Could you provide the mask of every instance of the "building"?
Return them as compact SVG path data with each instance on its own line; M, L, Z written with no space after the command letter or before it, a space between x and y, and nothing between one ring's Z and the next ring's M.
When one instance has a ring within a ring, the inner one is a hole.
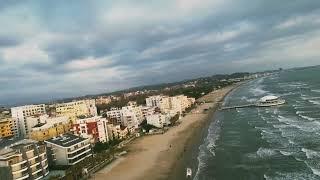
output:
M157 107L159 108L161 112L168 113L174 115L178 113L182 114L186 109L187 108L191 106L195 101L195 99L193 98L188 98L187 96L181 95L171 97L165 96L161 96L157 95L159 96L151 96L147 98L146 99L146 105L150 107Z
M41 104L37 105L28 105L17 107L15 107L11 108L11 112L13 121L13 127L12 129L15 136L16 137L25 137L29 132L27 128L28 128L26 118L31 116L41 114L45 114L46 112L45 108L45 104Z
M169 125L170 123L170 116L168 115L163 114L159 113L155 113L157 114L154 114L146 116L147 124L149 124L159 128L161 128L166 125Z
M81 137L90 139L91 144L92 143L101 142L107 142L109 141L108 128L107 130L108 121L104 118L96 116L94 117L87 118L81 119L77 119L75 124L72 125L72 130L75 135L81 136Z
M35 125L37 126L32 127L31 132L29 137L34 140L41 141L43 141L54 137L59 135L64 134L70 131L71 127L71 123L68 118L69 117L63 116L61 117L48 117L43 121L45 122Z
M84 138L68 133L64 134L56 137L54 137L45 141L49 153L48 155L48 159L55 165L74 165L80 162L86 158L92 156L91 150L91 146L89 140L89 139Z
M146 119L146 116L150 115L155 114L156 110L157 112L156 108L158 107L152 107L144 106L140 106L141 111L144 119Z
M164 96L158 95L154 95L156 96L151 96L147 98L146 99L146 106L151 107L160 107L160 106L162 99Z
M112 101L110 96L101 96L95 99L97 105L106 104L108 104Z
M115 139L125 139L127 136L129 132L128 128L119 124L113 124L109 123L107 126L110 139L110 140Z
M122 118L121 120L122 124L130 129L133 127L136 128L138 128L139 124L141 124L144 119L143 116L141 109L135 102L130 102L129 101L128 106L122 107Z
M55 106L56 108L55 112L57 116L67 116L73 122L80 116L96 116L97 114L97 109L95 105L95 100L82 100L78 101L72 101L72 102L56 104Z
M116 119L118 123L122 123L122 110L118 108L111 108L110 111L107 111L106 114L108 118L112 119Z
M0 138L10 137L14 135L13 131L12 130L13 126L13 122L11 117L4 117L0 118Z
M35 141L27 139L23 139L25 140L3 142L1 143L0 158L0 179L7 180L36 180L41 179L46 176L47 176L49 172L48 167L48 163L46 151L46 147L44 144L40 144Z

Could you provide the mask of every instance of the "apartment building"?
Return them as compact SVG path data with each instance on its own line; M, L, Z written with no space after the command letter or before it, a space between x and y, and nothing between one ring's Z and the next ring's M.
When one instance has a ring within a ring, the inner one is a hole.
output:
M126 127L119 124L111 124L111 123L107 125L109 136L110 140L115 139L125 139L127 136L129 132L129 129Z
M49 174L48 163L46 151L46 147L44 144L40 144L35 141L27 139L22 140L2 142L0 146L1 146L0 153L0 179L7 180L25 180L23 179L32 180L37 180L41 179Z
M26 136L29 132L27 121L26 122L27 117L33 116L34 115L45 114L46 112L45 108L45 104L40 104L38 105L28 105L17 107L15 107L11 108L11 112L13 121L13 127L12 129L15 136L16 137L26 137Z
M81 136L81 137L90 139L91 144L92 143L101 142L107 142L109 141L108 128L107 130L108 121L104 118L97 116L88 118L81 119L77 119L75 124L72 125L72 132L76 135Z
M48 155L48 159L53 163L51 164L60 165L74 165L82 161L88 157L92 156L91 149L91 147L89 139L84 138L68 133L62 135L45 140L46 145L48 149L49 154Z
M11 117L0 117L0 138L10 137L14 135L13 131L12 130L13 126L13 122Z
M96 104L99 105L104 104L108 104L112 101L110 96L101 96L95 99L96 100Z
M147 124L149 124L159 128L165 127L163 126L168 125L170 124L170 116L169 114L155 113L157 114L153 114L146 116Z
M141 109L135 102L130 102L129 101L128 106L122 107L122 119L121 121L123 125L128 127L130 130L133 126L133 128L138 128L139 124L141 124L144 119L143 116Z
M97 109L95 105L95 100L81 100L79 101L74 101L66 103L62 103L58 104L55 105L56 111L55 111L57 116L67 116L73 122L80 116L96 116L97 114Z
M69 132L71 128L71 123L67 116L63 116L61 117L48 117L44 120L41 121L45 121L33 127L32 126L31 132L29 137L34 140L41 141L43 141L65 133Z
M116 119L118 123L122 123L122 110L118 108L111 108L109 112L108 110L106 113L107 117L112 119Z

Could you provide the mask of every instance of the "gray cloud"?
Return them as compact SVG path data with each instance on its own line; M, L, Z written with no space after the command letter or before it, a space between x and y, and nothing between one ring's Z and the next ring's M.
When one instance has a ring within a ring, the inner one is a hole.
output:
M4 87L0 91L0 104L30 102L34 99L45 100L62 97L105 92L133 86L173 81L219 73L230 73L236 71L252 71L263 70L267 68L301 66L308 60L308 65L320 63L315 44L320 46L320 39L310 37L318 37L320 24L318 18L320 14L320 2L316 0L294 1L285 0L279 2L263 0L252 1L247 0L187 1L168 1L159 2L141 1L134 2L130 1L113 2L101 1L56 1L52 2L42 1L36 1L1 3L0 8L0 17L13 17L5 23L12 29L1 28L0 33L0 81ZM25 26L16 26L25 21ZM294 53L299 49L300 54ZM11 12L17 12L12 16Z

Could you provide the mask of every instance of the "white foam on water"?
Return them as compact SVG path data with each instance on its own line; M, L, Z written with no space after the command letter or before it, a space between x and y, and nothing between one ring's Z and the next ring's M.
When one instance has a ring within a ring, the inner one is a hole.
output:
M314 175L320 176L320 169L316 167L315 167L306 161L303 162L310 168Z
M282 155L286 156L290 156L294 153L293 152L289 152L281 150L279 151Z
M259 157L263 158L267 158L272 156L278 153L276 151L272 149L264 148L260 147L256 153Z
M298 114L298 116L302 118L307 120L312 121L316 120L316 118L312 118L304 115Z
M320 101L312 100L308 100L309 102L315 105L320 105Z
M312 89L311 91L313 92L320 93L320 89Z
M305 148L302 148L302 151L305 152L306 155L308 159L319 158L320 158L320 152Z

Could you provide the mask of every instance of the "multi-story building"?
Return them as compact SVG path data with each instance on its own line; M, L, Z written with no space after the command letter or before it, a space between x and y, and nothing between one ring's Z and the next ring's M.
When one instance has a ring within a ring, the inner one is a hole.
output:
M146 99L147 106L152 107L158 107L161 111L162 112L173 114L177 114L178 113L182 114L185 110L187 108L191 106L195 101L195 99L193 98L188 98L187 96L181 95L171 97L165 96L161 96L157 95L159 96L151 96L147 98Z
M56 108L55 112L57 116L67 116L73 122L80 116L96 116L97 114L97 109L95 105L95 100L81 100L79 101L74 101L66 103L56 104Z
M128 128L119 124L111 124L111 123L107 125L109 136L110 140L115 139L125 139L127 136L129 132Z
M118 123L123 123L121 122L122 118L122 110L118 108L111 108L109 112L108 110L106 113L108 118L115 119L116 119Z
M48 117L43 121L46 121L35 126L31 129L31 132L29 137L34 140L41 141L43 141L54 137L59 135L64 134L70 131L71 127L71 123L68 117L63 116L61 117Z
M146 106L151 107L160 107L160 103L163 97L164 96L158 95L154 95L156 96L151 96L147 98L146 99Z
M82 161L88 157L92 156L91 150L91 146L89 140L69 133L68 133L46 140L45 142L48 149L48 158L51 163L55 165L74 165Z
M99 105L104 104L108 104L112 101L110 96L101 96L95 99L96 100L96 104Z
M46 147L44 144L40 144L35 141L27 139L23 139L25 140L3 142L1 143L0 156L0 179L7 180L37 180L42 178L48 175L49 171L48 167L48 163L46 151Z
M121 123L122 121L123 125L128 127L129 129L133 127L136 128L138 128L139 124L141 124L144 119L143 116L141 109L135 102L130 102L129 101L128 106L122 107L122 118Z
M157 107L152 107L144 106L140 106L141 111L144 118L145 120L146 118L146 116L150 115L155 114L156 110Z
M165 115L167 114L155 113L157 114L154 114L146 116L147 124L149 124L159 128L161 128L166 125L169 125L170 123L170 118L169 114Z
M84 138L89 138L91 143L102 142L107 142L109 141L108 128L107 130L108 121L104 118L97 116L95 116L93 117L81 119L77 119L75 124L72 125L72 130L75 135L78 135Z
M0 116L0 138L9 137L13 136L14 135L12 131L13 126L13 122L11 117L3 117L1 118Z
M27 117L39 114L45 114L46 112L45 108L45 104L41 104L37 105L28 105L17 107L15 107L11 108L11 112L13 121L13 130L15 137L24 137L29 133L26 119Z

